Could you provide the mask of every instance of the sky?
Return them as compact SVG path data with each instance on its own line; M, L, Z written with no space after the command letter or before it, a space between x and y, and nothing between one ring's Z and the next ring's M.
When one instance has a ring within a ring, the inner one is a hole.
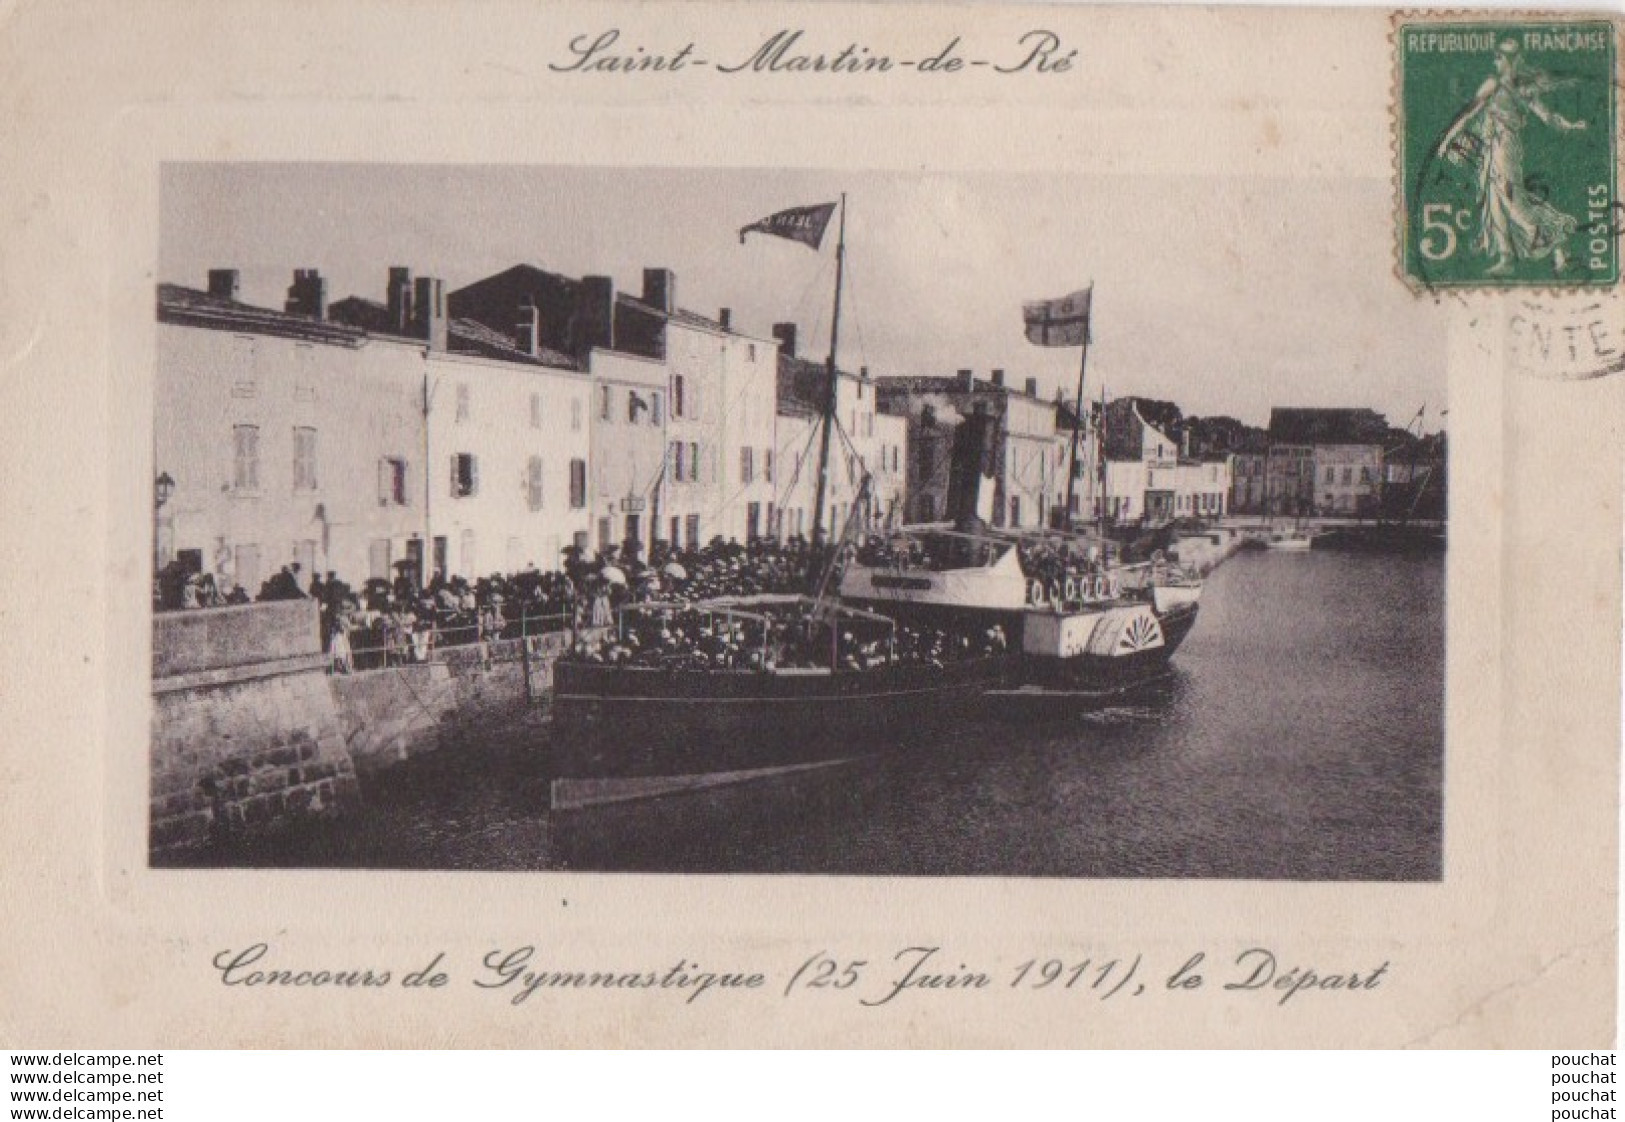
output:
M1020 305L1094 285L1093 343L1088 358L1088 395L1138 395L1175 401L1190 415L1226 414L1262 426L1272 406L1369 406L1401 426L1426 405L1432 429L1446 404L1444 319L1400 285L1393 267L1388 180L1259 179L718 169L231 163L164 166L158 279L202 288L210 267L237 267L246 303L280 308L294 268L320 268L331 300L354 294L381 301L390 265L445 279L448 291L523 261L572 276L605 274L636 295L645 266L675 270L679 304L705 316L729 306L736 330L767 337L776 321L798 322L802 354L823 358L828 347L836 236L832 223L821 251L759 234L740 245L738 229L780 209L847 198L847 258L839 348L840 366L885 375L1004 369L1011 385L1036 377L1042 394L1076 393L1079 350L1041 348L1025 342Z

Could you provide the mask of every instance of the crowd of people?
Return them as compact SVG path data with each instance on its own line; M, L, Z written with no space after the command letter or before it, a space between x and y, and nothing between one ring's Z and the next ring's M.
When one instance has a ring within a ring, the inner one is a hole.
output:
M575 547L564 550L561 569L544 572L532 565L522 571L470 580L438 574L420 589L409 566L401 565L394 580L372 578L355 588L333 572L305 574L299 562L290 563L266 580L253 598L238 584L225 593L213 574L193 571L175 561L159 572L153 584L154 612L179 611L261 602L308 599L318 601L322 642L338 672L427 661L436 648L512 639L545 632L609 626L619 608L634 602L665 601L682 603L721 597L806 591L809 575L831 555L799 538L784 543L763 539L745 545L717 538L705 547L676 549L658 542L646 557L637 543L592 554Z
M813 669L866 670L888 665L943 666L950 662L1004 653L1007 643L1002 627L973 627L952 631L931 627L889 626L878 621L846 619L816 613L808 601L751 607L746 613L701 606L659 606L625 615L619 626L595 638L580 637L565 658L594 664L682 671Z

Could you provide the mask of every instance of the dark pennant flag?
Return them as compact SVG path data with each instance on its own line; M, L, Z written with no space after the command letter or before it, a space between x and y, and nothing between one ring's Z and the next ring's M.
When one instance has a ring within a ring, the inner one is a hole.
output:
M767 234L796 241L819 250L827 226L836 208L835 202L813 206L792 208L782 211L742 228L740 232L741 245L745 242L747 233L755 232Z

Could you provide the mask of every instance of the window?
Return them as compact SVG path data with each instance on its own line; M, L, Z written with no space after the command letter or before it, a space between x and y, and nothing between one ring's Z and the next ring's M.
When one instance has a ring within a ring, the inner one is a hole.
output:
M689 480L696 483L699 478L700 457L699 452L699 444L695 442L689 442Z
M1372 481L1372 474L1369 466L1362 466L1360 469L1360 482L1363 484L1370 484Z
M670 519L670 535L668 539L674 548L680 546L680 538L681 522L678 516L672 516Z
M1335 482L1336 469L1332 467L1327 467L1325 474L1325 481L1327 484L1331 484Z
M537 429L542 428L542 402L540 393L532 393L529 398L530 414L530 427Z
M586 461L578 458L570 460L570 505L572 509L583 509L586 504L587 481L586 476Z
M313 491L317 489L316 459L316 429L307 427L295 427L293 431L294 441L293 481L295 491Z
M456 387L455 420L460 423L470 420L471 406L471 397L470 388L467 383L458 383Z
M686 543L691 547L697 547L700 543L700 517L696 513L686 516L685 525Z
M601 386L599 390L599 412L600 420L606 422L611 421L612 401L611 387Z
M651 394L651 423L657 427L664 423L662 394L658 391Z
M527 461L526 494L529 509L533 512L540 511L543 507L543 461L541 457L532 455Z
M756 345L753 343L747 345L748 361L753 362L757 361L757 350Z
M379 461L378 470L378 501L381 506L393 505L404 506L408 503L407 480L407 460L400 458L384 458Z
M640 409L645 407L645 403L635 391L629 391L627 405L627 420L629 424L637 424L638 416Z
M683 375L674 375L672 382L672 416L681 417L685 416L685 381Z
M1353 481L1353 471L1352 467L1344 467L1342 471L1342 483L1349 486Z
M259 431L257 426L247 425L233 426L234 471L233 484L235 491L259 491Z
M390 538L379 538L370 540L368 554L369 578L374 579L389 580L391 576L392 548Z
M461 570L466 577L475 577L478 573L475 530L466 528L461 531L460 541Z
M771 448L763 449L763 472L764 480L769 483L773 483L773 462L774 454Z
M683 442L674 441L670 443L670 468L672 480L676 482L682 482L685 477L684 467L685 463L685 446Z
M478 489L478 468L477 459L473 454L459 453L451 456L451 471L450 492L453 497L469 497L475 495Z
M741 447L740 452L740 472L742 484L750 484L754 478L754 450L749 447Z
M612 547L611 532L611 523L609 517L603 517L598 520L597 525L598 549L603 550L608 550Z
M583 404L581 398L572 398L571 403L571 431L576 432L581 431L583 422Z

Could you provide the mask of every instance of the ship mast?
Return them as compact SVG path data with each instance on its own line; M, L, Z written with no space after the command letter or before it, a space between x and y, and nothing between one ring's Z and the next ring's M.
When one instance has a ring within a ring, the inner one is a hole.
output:
M828 486L831 433L836 420L838 408L838 387L837 354L844 262L844 236L846 196L843 191L840 200L840 212L831 334L827 365L827 390L824 413L813 527L812 544L816 546L822 543L824 507Z
M1088 323L1086 319L1084 338L1080 349L1081 353L1076 399L1074 423L1070 449L1065 514L1065 523L1069 531L1073 525L1078 451L1083 424L1084 394L1085 389L1087 358L1089 348Z

